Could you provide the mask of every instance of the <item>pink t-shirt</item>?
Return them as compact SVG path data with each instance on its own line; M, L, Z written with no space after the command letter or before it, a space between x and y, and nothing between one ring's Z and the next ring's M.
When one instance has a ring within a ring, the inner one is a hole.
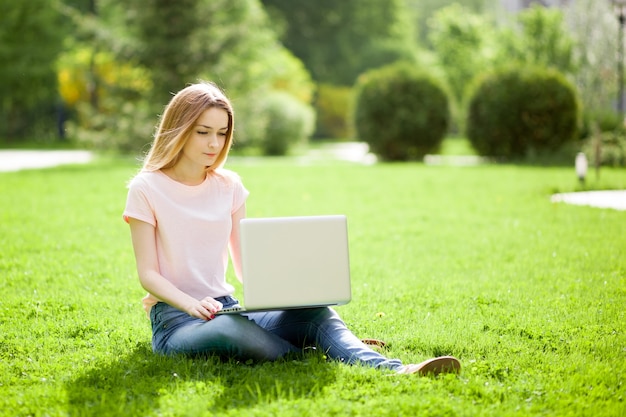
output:
M182 291L198 299L208 296L213 298L232 294L235 288L226 282L225 276L228 263L228 244L232 227L232 216L244 203L249 193L234 172L220 169L208 175L204 182L196 186L190 186L177 182L160 171L142 171L130 182L124 218L134 218L148 223L156 227L156 245L160 273ZM144 309L148 312L158 300L149 293L143 300Z

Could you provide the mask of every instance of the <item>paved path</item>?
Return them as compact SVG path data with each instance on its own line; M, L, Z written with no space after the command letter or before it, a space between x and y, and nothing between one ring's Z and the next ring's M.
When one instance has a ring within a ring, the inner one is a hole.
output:
M17 171L27 169L52 167L65 164L76 164L87 163L93 160L93 155L90 151L72 150L39 151L35 150L0 150L0 172ZM550 198L553 203L565 203L577 205L582 205L619 210L626 210L626 190L616 190L612 191L595 191L555 194ZM369 153L366 145L359 143L343 143L329 151L323 152L325 156L328 152L338 159L367 164L375 163L375 157ZM477 161L471 160L472 164ZM436 162L442 163L438 159ZM315 154L311 156L319 156Z
M551 201L556 203L561 202L577 205L590 206L601 208L608 208L618 210L626 210L626 190L607 190L605 191L593 191L579 192L556 194L551 197Z
M50 151L28 150L0 150L0 172L19 171L24 169L43 168L52 167L65 164L78 164L90 162L93 158L93 154L89 151L75 150L56 150Z

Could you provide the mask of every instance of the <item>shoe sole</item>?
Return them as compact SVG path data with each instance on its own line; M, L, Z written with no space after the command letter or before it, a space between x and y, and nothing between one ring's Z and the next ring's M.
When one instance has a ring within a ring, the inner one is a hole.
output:
M417 374L421 376L433 375L434 376L444 373L454 373L458 374L460 372L461 368L460 362L455 357L449 356L443 356L430 359L416 365L408 365L399 372L399 374Z

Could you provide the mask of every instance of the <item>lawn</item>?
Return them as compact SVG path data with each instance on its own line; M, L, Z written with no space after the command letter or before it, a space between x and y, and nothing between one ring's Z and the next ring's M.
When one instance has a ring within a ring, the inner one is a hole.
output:
M464 167L386 164L367 166L336 162L233 158L229 167L239 172L251 193L248 206L249 217L340 213L348 215L354 301L337 309L357 335L387 340L386 354L413 363L435 355L450 354L460 357L463 367L461 375L429 378L391 376L375 370L327 362L321 353L311 353L304 359L261 364L157 357L150 352L150 326L141 308L142 291L136 276L127 225L120 219L126 196L125 184L138 168L132 161L103 160L88 165L0 174L0 416L212 416L348 416L352 415L425 416L626 416L626 212L550 203L550 194L578 189L573 169L495 165ZM590 184L599 188L626 188L626 170L606 169Z

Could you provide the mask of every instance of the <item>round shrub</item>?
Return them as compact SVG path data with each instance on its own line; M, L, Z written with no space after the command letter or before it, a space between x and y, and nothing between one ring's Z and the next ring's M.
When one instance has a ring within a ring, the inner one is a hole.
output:
M276 156L285 155L293 145L304 142L310 137L313 132L315 125L315 115L312 108L289 93L275 91L268 94L265 98L263 106L263 112L267 118L267 122L261 143L261 147L264 154Z
M352 95L352 88L322 83L318 85L315 104L315 108L317 113L317 121L316 136L324 138L344 139L349 137L349 108Z
M408 63L400 63L367 72L359 77L356 87L353 120L358 137L369 144L370 150L384 160L406 160L422 158L427 153L437 152L447 131L450 119L448 97L443 87L434 77L418 70Z
M469 99L466 129L468 138L478 153L482 155L517 158L549 151L555 151L576 138L579 114L579 105L576 91L563 75L555 70L538 68L508 68L494 71L479 78L473 88Z

